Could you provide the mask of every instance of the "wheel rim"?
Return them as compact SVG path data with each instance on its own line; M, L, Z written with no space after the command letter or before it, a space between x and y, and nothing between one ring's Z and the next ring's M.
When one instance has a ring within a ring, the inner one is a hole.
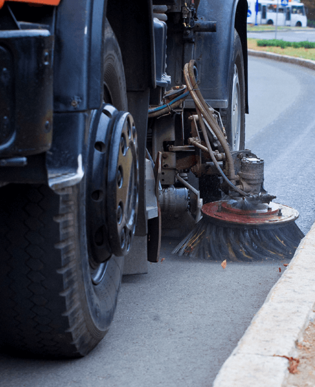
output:
M117 126L119 126L119 130L113 130L112 141L112 145L109 156L110 160L108 167L108 185L109 193L107 202L108 214L109 230L112 250L115 255L125 255L130 249L131 244L135 231L136 219L138 204L139 178L138 174L139 168L138 163L137 134L134 122L132 117L129 113L124 113L117 122ZM116 154L112 154L115 144L119 144L119 152ZM110 210L116 208L116 213Z
M90 272L91 278L93 285L99 285L102 281L105 275L108 264L108 262L103 263L99 264L99 266L95 268L92 267L90 261Z
M235 63L234 68L233 80L232 97L232 103L231 132L232 137L231 140L231 147L234 152L240 149L241 131L241 113L240 115L241 102L240 95L241 97L240 89L240 85L237 67Z
M102 111L96 112L92 122L90 144L88 159L87 178L87 213L88 245L91 279L94 285L101 283L106 272L107 262L113 253L116 257L126 255L130 249L131 243L134 236L137 216L139 189L139 175L137 133L132 116L126 112L118 112L111 104L105 104Z

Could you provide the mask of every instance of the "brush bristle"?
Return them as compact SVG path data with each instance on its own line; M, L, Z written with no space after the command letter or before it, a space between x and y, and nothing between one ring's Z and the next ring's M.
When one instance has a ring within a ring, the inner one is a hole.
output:
M251 228L239 227L219 226L210 222L208 218L204 217L186 237L171 253L190 257L221 261L225 260L232 261L260 261L268 259L278 260L279 259L290 258L294 255L295 251L304 235L294 221L278 227L259 228L249 227Z

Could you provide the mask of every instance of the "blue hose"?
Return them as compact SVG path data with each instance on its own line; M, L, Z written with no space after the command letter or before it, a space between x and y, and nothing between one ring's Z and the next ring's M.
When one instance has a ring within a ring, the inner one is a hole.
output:
M189 91L183 94L182 94L173 100L169 103L152 109L149 109L148 113L151 114L172 106L173 104L182 99L185 99L190 93Z

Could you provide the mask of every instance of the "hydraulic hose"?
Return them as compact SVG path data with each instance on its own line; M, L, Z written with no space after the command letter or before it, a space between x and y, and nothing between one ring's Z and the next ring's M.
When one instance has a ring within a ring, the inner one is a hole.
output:
M162 105L152 109L149 109L148 114L149 118L160 116L169 112L173 109L179 106L186 97L190 94L189 91L183 94L182 94L170 102L170 103Z
M212 161L219 172L225 181L232 189L240 194L240 195L245 196L249 196L249 194L244 192L233 184L227 177L222 170L216 159L213 151L208 137L207 132L200 110L197 107L197 111L202 132L205 139L208 151L210 155Z
M220 128L209 110L209 108L204 99L198 87L194 72L194 68L197 63L192 59L184 68L184 75L187 86L194 101L196 106L200 124L210 156L214 164L221 175L228 185L242 196L249 196L249 194L240 189L233 184L236 180L234 166L234 162L227 142ZM203 116L217 137L224 149L228 165L229 179L223 172L216 159L210 143L206 128L203 120Z
M234 184L236 180L234 166L234 162L230 151L229 146L220 128L214 118L210 112L208 107L200 91L195 78L194 69L196 62L192 59L184 68L184 75L187 86L197 108L201 113L215 134L224 149L226 156L228 167L228 176L232 183L235 188ZM199 121L202 122L202 116ZM208 138L207 133L206 134L206 138Z

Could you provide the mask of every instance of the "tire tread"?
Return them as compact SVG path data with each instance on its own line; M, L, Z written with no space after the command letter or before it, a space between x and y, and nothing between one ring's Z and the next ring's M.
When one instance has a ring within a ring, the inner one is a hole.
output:
M73 204L71 199L72 189L60 190L56 196L47 186L21 186L22 191L27 191L26 195L17 194L16 186L3 187L8 191L6 196L8 200L1 207L1 235L0 240L1 262L0 284L1 288L0 302L1 314L0 321L2 342L8 346L27 352L39 355L46 353L54 357L74 357L82 355L77 351L75 343L81 340L85 342L91 342L91 338L85 325L75 280L76 273ZM18 196L14 202L14 209L12 197ZM50 251L54 244L54 252Z

